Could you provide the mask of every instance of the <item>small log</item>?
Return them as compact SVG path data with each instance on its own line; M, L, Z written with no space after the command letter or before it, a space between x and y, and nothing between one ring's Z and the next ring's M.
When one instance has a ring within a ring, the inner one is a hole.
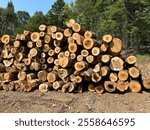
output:
M83 61L83 56L82 55L78 55L77 57L77 61Z
M64 58L59 58L58 60L58 64L62 67L64 68L72 66L73 62L69 57L62 57Z
M93 55L89 55L86 57L86 61L91 64L92 63L94 62L94 56Z
M144 88L149 89L150 89L150 78L146 78L142 79L142 83L144 87Z
M81 52L81 54L83 57L87 57L89 55L89 51L85 49L84 48Z
M41 48L43 46L43 42L40 38L37 42L36 40L36 47Z
M100 53L100 48L98 47L93 47L91 51L92 55L94 56L98 56Z
M109 81L105 81L104 83L104 87L107 92L114 92L116 89L117 83L115 82Z
M124 91L128 90L129 85L128 81L124 82L125 81L118 81L117 84L117 89L121 92L126 92Z
M100 47L101 52L106 52L108 49L109 45L106 43L102 43Z
M29 66L31 63L31 58L29 57L30 58L25 58L22 60L26 66Z
M41 24L39 27L39 30L42 31L46 31L47 27L45 24Z
M27 30L24 30L23 33L25 36L30 36L31 34L31 32Z
M71 56L70 55L70 52L69 51L65 51L64 55L67 57Z
M131 67L130 69L129 67L129 75L133 78L138 78L140 74L140 73L139 69L135 67Z
M52 85L55 90L57 90L61 88L64 84L64 83L61 79L60 81L56 81L52 83L54 84Z
M10 60L3 60L3 62L6 68L7 67L8 67L12 65L14 60L12 57Z
M99 73L94 73L96 72L92 73L91 78L92 76L92 81L96 83L100 81L101 81L102 77Z
M8 82L4 82L1 84L3 88L3 90L8 91L13 91L15 87L14 86L14 82L12 82L6 81Z
M75 41L73 37L68 37L67 41L68 39L68 44L73 43L75 43Z
M72 27L72 30L77 33L82 34L84 34L84 32L81 28L80 24L78 23L74 23Z
M33 48L31 49L30 49L29 53L29 57L34 57L40 54L39 52L41 51L37 48Z
M112 73L114 72L110 73L109 77L110 81L115 82L118 80L118 76L117 73Z
M109 62L111 58L112 57L108 54L105 54L101 56L101 61L104 63L109 63Z
M1 39L2 43L7 44L10 42L10 36L6 34L2 36Z
M123 69L124 65L123 67L124 63L124 62L121 58L117 57L113 57L110 62L110 66L111 70L115 71L119 71L123 70Z
M43 82L45 82L47 79L47 71L46 70L42 70L38 72L37 75L38 79Z
M70 56L70 58L74 60L76 58L76 54L75 53L71 53Z
M64 52L60 52L57 56L58 59L62 58L66 57L65 56Z
M4 73L4 80L13 80L17 78L17 74L19 73L16 72L6 72L8 73Z
M49 57L50 56L54 56L55 55L55 51L52 49L51 48L48 52Z
M30 36L31 40L34 42L38 41L40 38L40 36L38 32L32 32Z
M49 64L55 63L54 62L54 58L52 57L48 57L47 62Z
M96 64L93 70L93 72L97 73L101 71L101 63L97 63L99 64Z
M95 92L95 88L93 83L89 83L91 84L88 84L88 91L91 92Z
M27 47L30 48L31 48L35 47L35 42L29 41L27 43Z
M104 86L103 85L99 85L95 87L96 92L99 96L100 95L104 92Z
M55 71L51 71L53 72L49 72L47 75L47 79L49 83L52 83L56 81L59 77L57 72Z
M91 50L94 45L94 41L90 38L85 38L83 41L83 46L84 48L89 50L90 48Z
M101 74L103 77L108 75L110 71L109 67L107 66L102 66L101 69Z
M61 52L62 48L60 47L55 47L54 52L57 54Z
M58 62L58 59L55 59L54 62L54 66L55 64L58 68L59 65Z
M61 44L61 42L57 40L54 40L53 43L55 47L59 47Z
M39 87L39 91L43 93L48 92L48 91L50 88L51 84L48 82L44 82L40 84Z
M70 86L71 82L69 82L65 84L62 86L62 92L66 92L67 90Z
M46 70L48 67L48 65L46 64L42 64L41 67L42 70Z
M64 36L66 37L70 37L72 35L73 31L69 28L68 28L64 30Z
M34 73L29 73L31 74L27 74L26 77L27 81L30 82L33 80L37 79L37 75Z
M43 38L46 34L47 33L42 31L40 32L39 33L40 37Z
M52 41L51 40L50 34L49 36L48 34L44 36L44 41L47 45L48 44Z
M15 49L16 48L20 47L20 43L21 45L20 41L16 40L18 41L14 41L13 46L14 44Z
M129 75L128 71L126 70L121 70L120 72L119 70L118 77L120 81L126 81L128 79Z
M73 27L74 23L75 25L75 20L74 19L70 19L70 20L66 22L66 26L69 28Z
M109 46L109 50L110 54L114 56L119 55L122 49L122 41L118 38L114 38L112 42L111 42Z
M129 87L130 91L137 93L141 91L142 88L140 83L139 82L135 80L131 80L129 83Z
M44 44L42 51L44 52L48 52L51 48L50 48L49 44Z
M90 31L86 31L84 34L84 37L87 38L91 38L96 39L97 37L95 33Z
M51 29L52 33L59 32L64 32L64 29L54 26L51 26Z
M2 58L7 58L8 56L8 51L6 50L2 50L1 54Z
M78 75L79 76L75 76L75 82L77 83L81 83L83 79L82 78L82 77Z
M87 62L81 61L80 62L76 62L74 66L75 70L78 71L82 71L82 70L87 68L88 66Z
M20 62L25 56L25 54L21 52L20 52L16 54L15 59Z
M109 34L107 34L103 36L102 39L105 43L110 43L112 40L112 36Z
M47 26L47 34L51 35L52 33L51 27L53 26Z
M82 35L78 34L77 34L75 39L77 44L79 45L83 45L84 37ZM74 34L75 34L75 33L74 32Z
M26 72L23 71L19 71L18 75L17 76L18 80L21 81L25 80L27 75Z
M62 41L64 36L63 33L59 32L56 32L56 38L58 41Z
M70 78L69 80L69 77L66 77L61 79L65 84L69 82Z
M137 58L135 56L131 55L132 56L128 56L125 60L128 65L133 65L137 62Z
M59 69L58 72L58 74L61 79L64 78L65 78L70 75L73 71L73 69Z
M32 62L30 66L30 70L33 70L37 71L41 69L41 64L38 62Z
M71 82L70 87L69 85L68 92L70 93L74 91L77 86L76 82Z
M74 53L76 52L78 48L77 49L77 44L73 43L70 43L68 46L68 48L69 52Z

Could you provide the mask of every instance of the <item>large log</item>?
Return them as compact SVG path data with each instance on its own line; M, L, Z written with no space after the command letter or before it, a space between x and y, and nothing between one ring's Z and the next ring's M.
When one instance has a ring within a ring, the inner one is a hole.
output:
M114 92L116 89L117 83L115 82L109 81L105 81L104 83L104 87L107 92Z
M115 71L119 71L123 70L123 69L124 65L123 67L124 63L124 62L121 58L117 57L113 57L110 62L110 66L111 70Z
M133 78L138 78L140 74L140 72L138 68L136 67L132 67L130 68L129 69L129 75Z
M135 80L131 80L129 83L129 87L130 91L135 92L137 93L141 91L142 88L140 83L139 82Z

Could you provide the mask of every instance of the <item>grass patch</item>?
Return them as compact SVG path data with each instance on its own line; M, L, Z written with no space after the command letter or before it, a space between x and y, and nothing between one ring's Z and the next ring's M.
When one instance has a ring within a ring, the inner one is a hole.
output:
M139 54L138 54L136 55L137 59L137 63L140 64L145 61L148 60L150 60L150 54L145 54L143 55Z

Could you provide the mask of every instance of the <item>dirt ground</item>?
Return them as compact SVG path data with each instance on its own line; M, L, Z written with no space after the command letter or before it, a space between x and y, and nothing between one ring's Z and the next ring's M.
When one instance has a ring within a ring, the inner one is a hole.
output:
M105 93L101 95L100 95L93 93L87 92L75 94L69 93L53 92L55 91L44 93L42 93L37 90L35 90L35 91L27 93L14 92L10 92L0 91L0 112L51 112L62 113L66 112L68 113L73 112L77 113L78 112L93 112L97 113L98 112L102 113L111 112L136 112L141 113L146 112L150 112L150 90L148 91L143 91L140 93L131 93L131 92L123 94L115 93ZM150 66L150 62L148 65L141 65L139 66L141 70L146 70L145 73L150 72L150 67L147 67Z

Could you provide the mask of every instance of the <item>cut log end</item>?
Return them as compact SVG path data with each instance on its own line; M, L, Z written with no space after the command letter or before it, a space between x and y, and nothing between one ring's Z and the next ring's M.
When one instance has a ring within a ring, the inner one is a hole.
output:
M129 84L129 87L130 91L137 93L141 91L141 85L138 81L134 80L131 80Z

